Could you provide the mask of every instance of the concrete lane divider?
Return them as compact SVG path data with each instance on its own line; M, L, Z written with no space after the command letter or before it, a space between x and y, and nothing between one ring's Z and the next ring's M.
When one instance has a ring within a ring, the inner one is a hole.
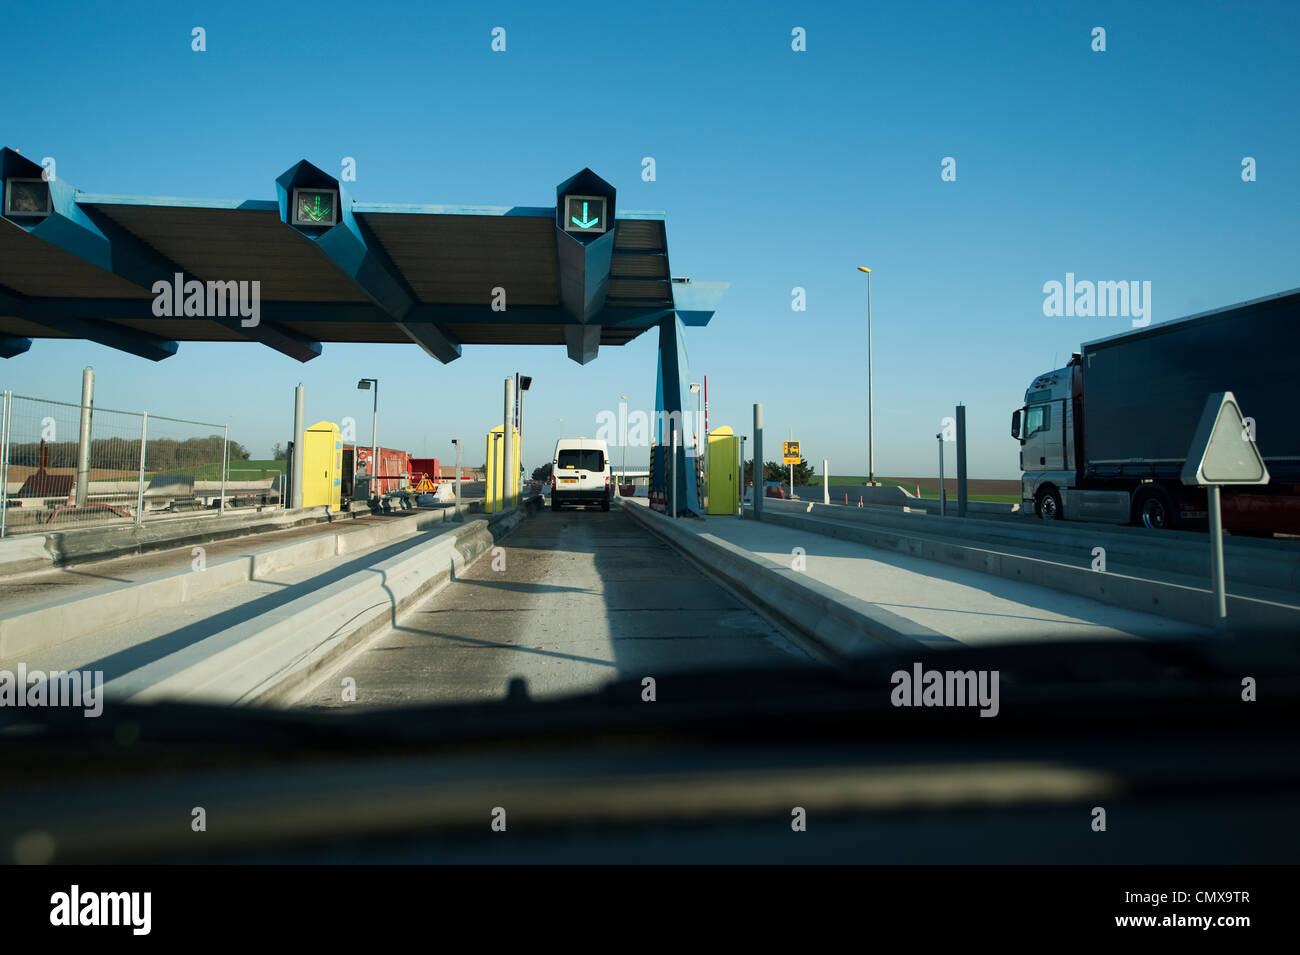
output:
M143 702L165 699L232 704L273 704L286 702L373 634L395 624L399 615L455 579L456 575L519 524L526 508L517 509L460 524L433 538L334 583L214 635L109 682L105 688L112 696Z
M1209 590L1110 572L1093 571L1090 567L1013 554L942 539L930 539L887 528L769 510L764 513L762 522L805 531L1038 586L1127 609L1154 614L1204 628L1211 621L1212 595ZM1231 594L1227 598L1229 619L1233 625L1248 629L1297 629L1300 625L1300 608L1271 601Z
M930 646L956 646L955 642L947 636L706 533L694 530L688 521L674 521L639 503L619 500L622 509L643 526L700 565L747 600L777 620L785 628L836 657L845 658L901 649L915 650Z
M330 512L325 506L286 510L277 508L254 511L234 511L223 516L209 511L181 516L152 518L138 527L130 523L7 537L0 541L0 579L15 575L180 547L204 544L313 524L353 521L358 515L347 512ZM429 523L450 519L456 508L444 508L436 511L421 511L419 519L429 518ZM481 512L481 506L477 501L462 505L463 513ZM370 515L364 510L359 516L363 519Z
M977 516L961 519L916 513L908 514L816 502L767 499L763 512L793 514L857 524L869 524L902 532L909 536L942 538L979 547L1024 551L1053 560L1091 564L1093 547L1103 545L1107 553L1107 563L1115 567L1154 568L1193 579L1169 581L1195 587L1209 572L1208 536L1200 531L1159 531L1116 525L1061 522L991 520ZM1300 592L1300 552L1291 541L1230 537L1225 539L1226 573L1230 589L1235 582L1246 588ZM1248 596L1270 599L1268 594L1246 592ZM1127 571L1133 576L1144 577L1140 572ZM1282 603L1288 602L1283 594L1277 597Z
M298 509L273 509L249 513L231 513L224 515L207 512L178 517L156 518L137 526L130 524L52 532L44 536L43 543L50 556L50 564L56 567L69 566L176 547L198 545L253 534L269 532L340 519L324 506ZM6 571L19 569L5 566Z
M382 522L363 530L341 530L218 563L208 564L203 571L189 569L67 601L0 616L0 659L10 659L126 623L152 613L173 609L187 602L209 597L221 590L291 568L393 542L422 533L454 520L454 507Z
M23 535L0 540L0 575L5 576L47 570L54 566L54 555L47 547L47 537L43 535Z

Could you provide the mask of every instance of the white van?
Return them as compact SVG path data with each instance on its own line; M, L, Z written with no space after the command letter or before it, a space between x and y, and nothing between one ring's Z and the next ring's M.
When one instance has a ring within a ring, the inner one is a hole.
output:
M599 504L604 511L610 510L612 492L611 471L606 441L586 438L561 438L557 443L553 457L550 494L552 511L559 511L564 504Z

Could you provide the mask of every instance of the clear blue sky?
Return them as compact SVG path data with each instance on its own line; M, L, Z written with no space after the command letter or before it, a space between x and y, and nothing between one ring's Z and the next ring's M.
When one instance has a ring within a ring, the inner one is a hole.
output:
M733 284L710 327L687 330L692 379L709 378L710 422L750 433L753 401L764 402L770 453L792 428L810 462L830 458L832 474L866 471L865 264L873 268L877 474L932 474L940 418L967 404L972 477L1017 477L1017 444L1007 430L1031 378L1066 361L1080 343L1128 329L1127 318L1044 318L1042 284L1074 272L1079 279L1151 281L1154 322L1300 286L1296 213L1300 210L1299 5L1292 3L615 4L85 3L7 9L5 56L10 85L0 116L0 143L56 160L59 177L90 193L273 199L275 177L302 157L333 171L345 155L359 162L352 194L362 201L550 205L557 184L586 165L616 186L620 208L665 211L673 273ZM525 465L542 464L559 434L594 434L597 414L628 394L633 407L653 408L656 333L580 367L561 348L470 346L445 367L412 346L331 345L305 366L260 345L188 344L159 364L87 343L38 340L27 355L0 362L0 385L23 394L78 401L82 367L97 369L97 405L231 423L231 435L260 457L291 434L293 385L306 385L308 421L354 416L369 441L370 396L354 387L359 376L381 378L380 443L445 458L451 437L464 437L477 464L486 430L501 420L501 380L519 370L536 379L525 405ZM207 29L207 53L190 51L192 27ZM507 29L507 52L489 50L495 26ZM642 157L656 158L657 182L641 181ZM1258 182L1241 181L1244 156L1256 158ZM807 52L791 51L792 28L807 30ZM956 159L956 182L940 181L942 158ZM807 311L791 311L793 287L807 289ZM1095 26L1106 28L1106 53L1090 49Z

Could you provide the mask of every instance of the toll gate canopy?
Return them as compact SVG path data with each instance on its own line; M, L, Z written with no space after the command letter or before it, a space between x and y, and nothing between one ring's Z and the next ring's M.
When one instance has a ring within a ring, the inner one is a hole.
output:
M38 338L83 338L154 360L166 359L184 341L255 341L303 361L319 356L325 342L413 342L444 363L459 357L463 344L564 345L575 362L591 361L601 345L622 345L676 313L686 325L707 325L727 285L672 279L663 213L618 211L615 189L587 168L557 186L554 206L439 206L357 202L341 181L303 160L274 180L276 199L238 201L135 197L83 193L10 148L0 153L5 219L0 225L0 354L9 357L25 352ZM250 300L254 281L260 301L256 324L232 299L241 292Z
M673 277L663 213L619 211L615 188L587 168L557 185L552 206L466 206L365 203L352 198L347 184L303 159L274 180L275 199L219 200L138 197L84 193L15 150L0 150L3 205L0 220L0 358L24 357L38 338L86 339L153 361L169 358L187 341L243 341L262 344L301 362L314 359L328 342L413 343L443 363L458 359L465 344L563 345L572 360L584 364L596 358L600 346L623 345L654 327L660 332L655 410L680 417L688 379L683 328L708 324L728 285ZM679 462L684 511L698 512L692 469Z

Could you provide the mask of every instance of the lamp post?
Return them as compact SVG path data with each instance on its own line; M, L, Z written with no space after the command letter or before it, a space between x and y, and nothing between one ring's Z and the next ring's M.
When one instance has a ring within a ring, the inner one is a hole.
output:
M747 437L742 435L740 438L740 450L741 448L739 470L740 474L739 493L739 503L738 512L743 512L743 504L744 484L743 479L744 459L745 455L744 448Z
M529 390L533 379L527 376L516 374L517 385L516 391L517 397L517 426L520 437L520 456L522 460L523 450L522 410L523 398L523 392ZM522 475L525 467L521 459L517 464Z
M690 392L697 395L697 417L693 423L693 427L692 431L696 452L696 457L699 458L699 431L701 415L701 387L700 383L690 383L689 388Z
M866 267L858 267L858 270L867 274L867 324L868 378L868 448L869 468L868 483L874 486L874 458L873 453L874 437L873 404L872 400L873 384L872 361L871 308L871 269Z
M377 407L378 379L364 378L358 382L358 390L370 390L373 383L372 438L372 452L370 462L370 497L378 497L378 486L376 479L378 470L377 451Z
M625 418L623 428L623 432L621 436L621 442L623 446L623 463L621 484L626 484L626 465L627 443L626 420ZM627 395L620 395L620 399L625 402L628 400Z
M701 459L701 437L700 433L702 418L702 387L700 383L690 383L689 388L690 392L697 395L697 416L693 423L693 434L695 455L692 464L697 473L697 492L702 502L705 497L703 488L699 487L699 480L702 476Z
M946 516L946 488L944 476L944 448L943 433L941 432L935 436L938 440L939 460L939 484L940 516Z
M461 469L462 461L462 448L459 439L452 439L452 444L456 450L456 462L455 469L456 485L455 496L456 520L463 520L463 515L461 510L462 480L462 473Z

